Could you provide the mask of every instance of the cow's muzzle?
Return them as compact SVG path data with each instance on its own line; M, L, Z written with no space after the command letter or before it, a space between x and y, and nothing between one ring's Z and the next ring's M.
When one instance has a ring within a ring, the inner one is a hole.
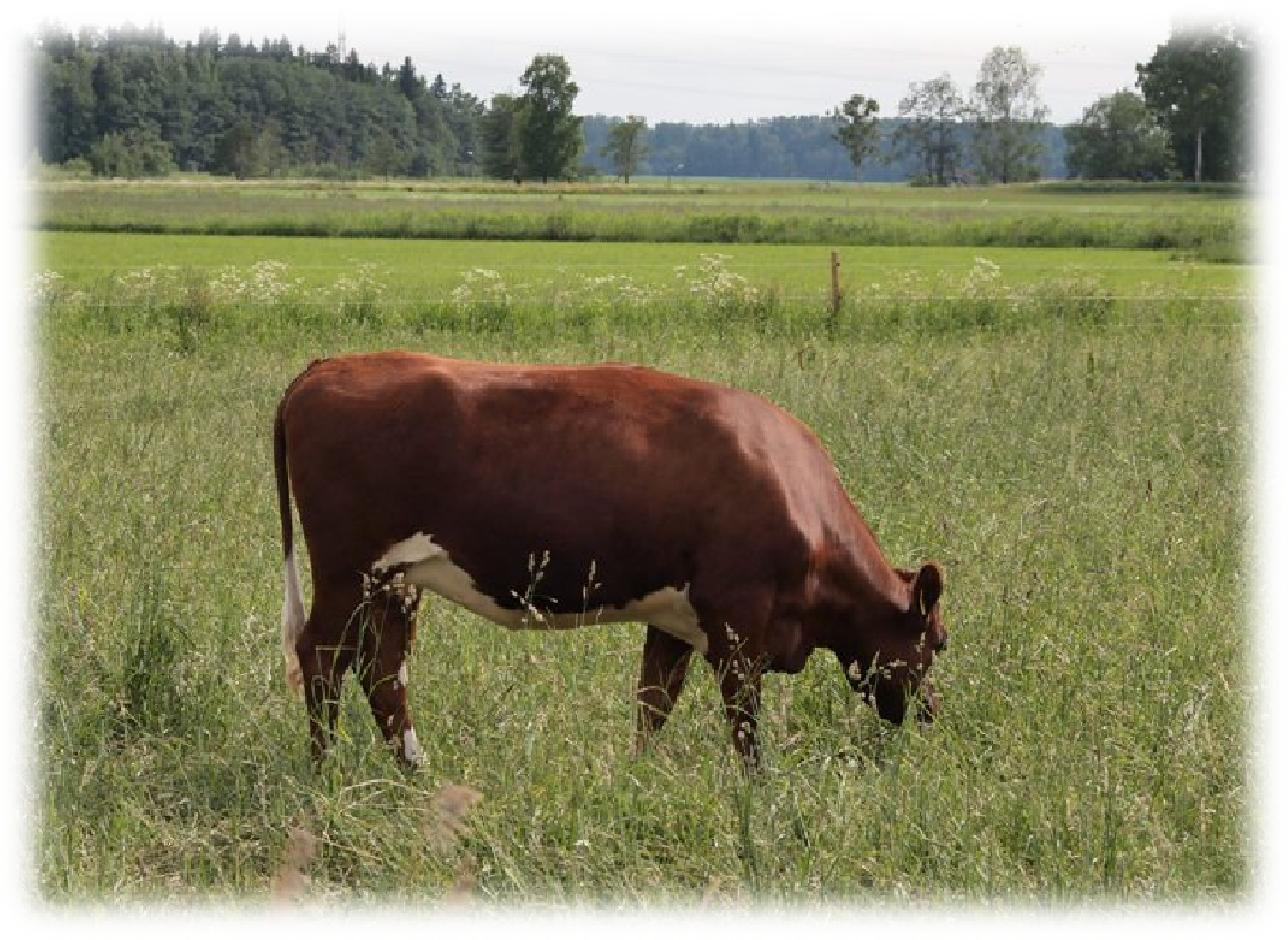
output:
M916 702L916 716L918 720L924 723L932 722L938 715L940 708L940 699L933 683L929 678L924 678L921 684Z

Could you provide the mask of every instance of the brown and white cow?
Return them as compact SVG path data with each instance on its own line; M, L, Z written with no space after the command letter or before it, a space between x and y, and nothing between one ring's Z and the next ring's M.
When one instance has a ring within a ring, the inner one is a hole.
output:
M661 727L682 687L691 653L697 650L715 668L739 753L754 762L760 677L764 671L798 672L816 647L834 651L854 688L872 699L882 718L901 723L914 693L923 719L933 716L938 703L925 674L947 639L938 611L943 575L933 562L911 572L890 567L817 438L802 423L755 394L639 367L499 365L401 351L316 360L290 384L278 408L274 431L275 459L285 557L284 647L290 684L305 691L315 757L322 757L335 730L338 689L347 668L356 668L381 732L400 758L415 765L422 756L407 708L407 669L420 590L429 589L506 628L558 628L628 621L648 624L638 691L638 743ZM305 617L294 554L290 504L292 486L311 561L314 593L311 613Z

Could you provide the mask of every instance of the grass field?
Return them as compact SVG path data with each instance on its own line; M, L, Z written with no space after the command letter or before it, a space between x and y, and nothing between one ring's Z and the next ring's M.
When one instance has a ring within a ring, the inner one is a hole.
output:
M187 236L45 232L37 240L39 268L61 272L75 284L88 289L127 271L164 266L215 271L228 266L245 270L266 261L284 264L283 281L299 280L304 288L325 288L366 265L391 291L427 299L448 293L462 282L464 272L481 267L496 271L511 285L549 285L608 275L625 276L651 288L684 289L676 268L698 269L703 255L726 255L725 268L761 288L774 288L795 299L826 294L830 280L830 251L817 246L624 243L503 242L259 236ZM1002 283L1018 285L1071 277L1092 278L1107 290L1130 295L1165 287L1168 292L1226 296L1246 289L1247 279L1243 266L1199 262L1167 252L1118 249L1048 249L868 246L839 249L844 287L863 291L904 278L916 278L927 292L948 292L984 258L998 267Z
M1249 353L1241 266L1206 266L1138 252L843 253L843 270L858 281L835 316L809 284L827 276L825 251L738 245L704 269L704 247L115 237L44 233L37 295L39 473L38 886L47 899L268 898L274 891L313 898L429 901L468 894L494 900L1204 901L1241 899L1249 887L1246 572ZM315 356L396 346L478 358L559 362L628 360L750 388L785 406L816 429L892 562L941 561L952 646L936 666L944 713L934 726L887 727L860 704L825 658L766 686L764 773L746 778L736 769L709 669L700 668L652 752L631 756L632 693L644 628L631 625L546 634L505 632L439 600L425 606L409 675L412 709L426 753L426 770L404 777L389 760L354 682L346 688L339 747L320 775L309 767L303 706L287 695L278 648L280 552L268 430L284 385ZM591 287L523 284L524 262L619 277ZM947 268L930 297L897 269ZM798 282L773 264L800 259L811 273ZM441 818L454 793L463 821ZM654 270L673 287L648 292Z
M52 180L39 185L38 226L49 230L201 234L358 236L563 241L663 242L1183 249L1220 257L1241 254L1248 234L1247 198L1225 189L1095 191L1039 185L919 189L896 185L791 183L731 184L702 183L523 186L477 182L324 183L271 181L241 184L204 180L94 183Z

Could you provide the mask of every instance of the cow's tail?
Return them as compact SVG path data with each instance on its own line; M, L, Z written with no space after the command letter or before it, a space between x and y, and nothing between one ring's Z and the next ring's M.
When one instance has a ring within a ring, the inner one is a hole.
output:
M281 621L282 629L282 643L288 687L297 695L303 692L303 675L295 645L305 627L306 619L293 547L293 528L290 501L290 484L288 471L284 411L286 395L277 408L274 426L274 458L284 556L284 602Z

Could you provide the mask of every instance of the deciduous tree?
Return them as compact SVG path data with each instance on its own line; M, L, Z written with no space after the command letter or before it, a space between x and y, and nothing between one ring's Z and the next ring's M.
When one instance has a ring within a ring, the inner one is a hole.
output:
M995 47L982 62L973 91L971 105L975 134L975 156L983 179L1005 183L1035 178L1040 171L1042 123L1049 113L1039 98L1037 84L1042 72L1041 67L1030 62L1019 47Z
M408 162L405 155L398 147L396 142L388 132L381 131L370 141L364 160L365 167L372 173L386 178L404 172Z
M283 151L280 138L280 130L276 122L271 120L258 129L248 119L240 119L222 135L216 148L212 171L219 174L234 175L238 180L269 175L283 163Z
M879 102L856 92L840 106L833 109L832 116L838 125L833 136L845 149L855 169L856 180L860 177L864 160L877 149L880 141L880 134L876 116L879 111Z
M624 182L629 183L631 176L635 174L640 162L647 151L647 145L644 138L647 130L646 120L642 117L630 115L625 120L615 124L610 128L608 142L601 150L601 154L610 158Z
M1247 126L1250 118L1250 44L1247 37L1234 28L1223 26L1175 32L1147 63L1137 65L1137 82L1146 102L1169 131L1177 162L1185 176L1195 180L1231 180L1244 169Z
M99 176L133 178L148 176L164 176L175 168L171 148L150 125L106 134L91 147L87 156L93 173Z
M1167 132L1158 124L1140 96L1124 88L1115 94L1102 97L1085 109L1080 121L1065 128L1064 134L1067 145L1066 160L1070 174L1089 179L1114 179L1153 180L1167 178L1173 165L1170 141Z
M525 89L517 116L520 161L523 168L546 183L551 179L575 175L582 144L581 119L572 114L573 103L579 91L577 84L571 80L568 62L561 55L537 55L519 79Z
M962 147L962 118L965 106L958 89L946 73L926 81L910 83L908 95L899 102L899 115L906 120L896 128L892 140L897 151L913 156L920 162L924 182L944 187L959 177Z

